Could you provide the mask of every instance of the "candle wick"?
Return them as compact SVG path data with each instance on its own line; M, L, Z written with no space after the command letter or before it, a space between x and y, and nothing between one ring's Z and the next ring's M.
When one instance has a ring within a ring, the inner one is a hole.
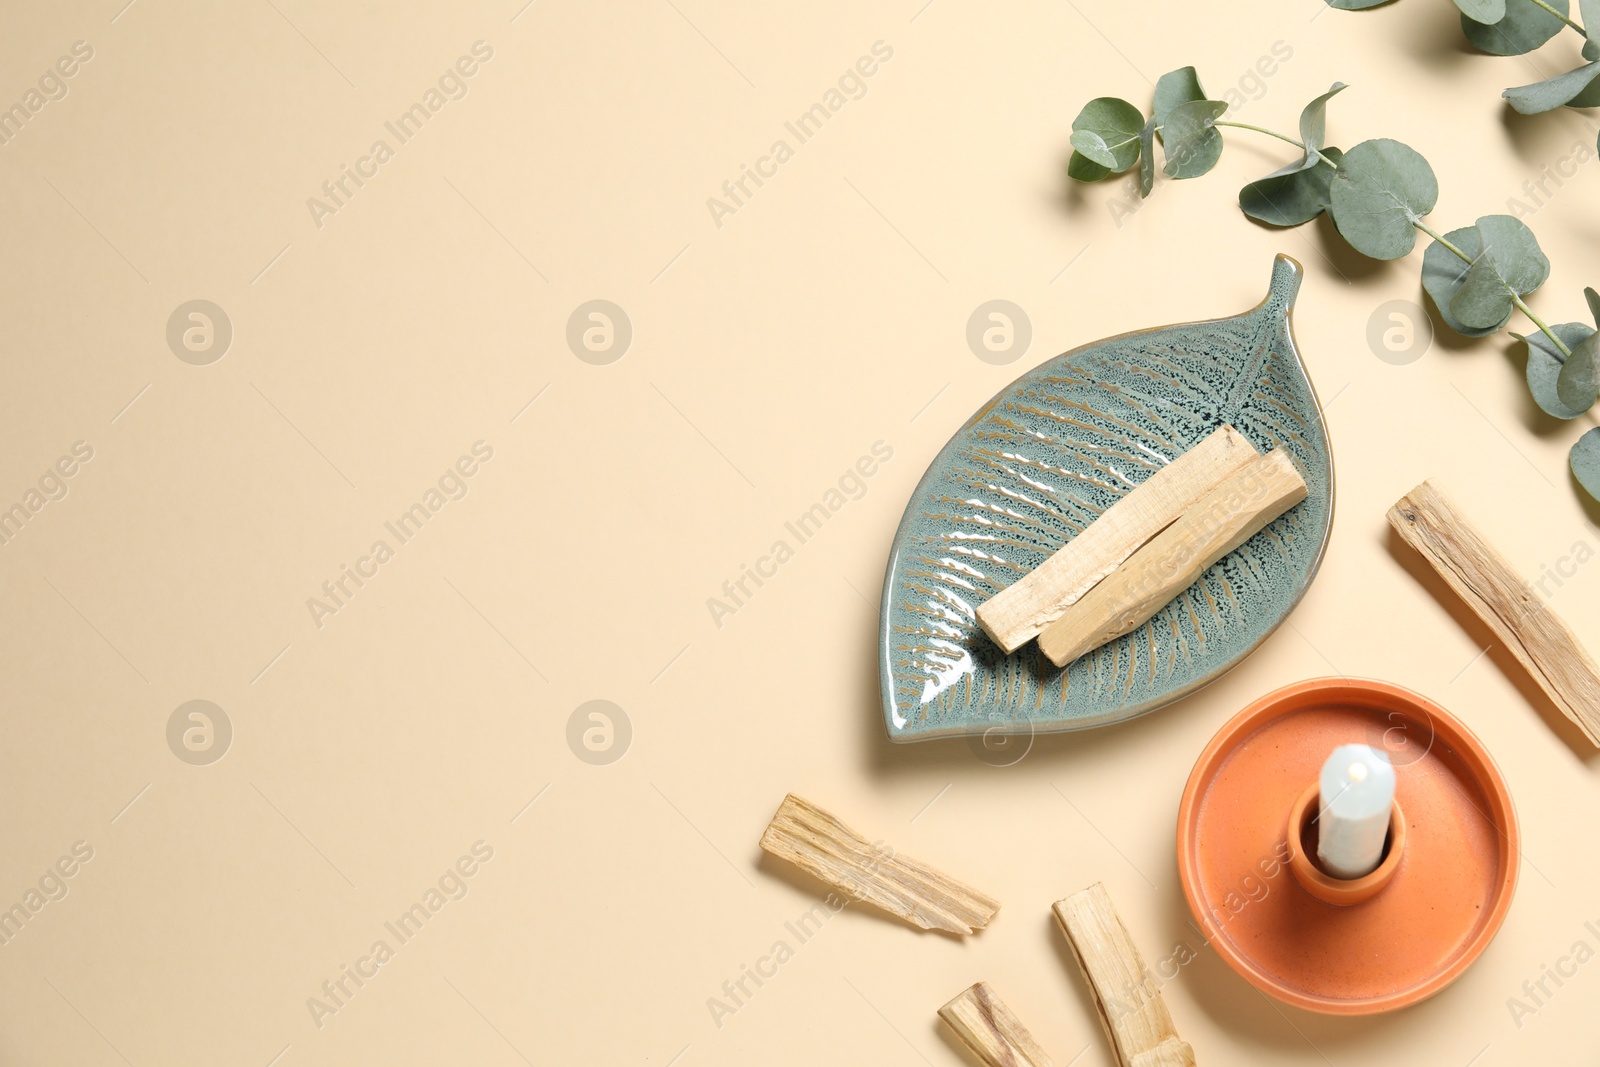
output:
M1364 763L1358 762L1349 765L1347 774L1352 781L1359 782L1366 780L1368 776L1368 769Z

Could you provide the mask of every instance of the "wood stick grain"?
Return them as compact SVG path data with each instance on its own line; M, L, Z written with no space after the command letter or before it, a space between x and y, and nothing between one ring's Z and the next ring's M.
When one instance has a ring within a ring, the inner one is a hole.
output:
M870 903L921 928L938 930L963 936L985 927L999 908L998 902L925 864L897 854L887 845L869 842L831 814L795 794L787 795L758 843L765 852L796 865L854 899Z
M1159 983L1147 967L1114 908L1102 883L1097 883L1054 904L1053 912L1072 949L1091 992L1120 1067L1196 1067L1192 1048L1180 1039L1160 992Z
M1039 636L1039 648L1058 668L1139 626L1196 581L1212 565L1237 548L1276 517L1305 498L1308 487L1285 451L1279 449L1252 459L1206 492L1193 506L1086 593Z
M1501 554L1457 512L1445 496L1426 480L1391 507L1386 517L1399 536L1423 557L1453 591L1492 631L1563 713L1578 726L1592 744L1600 746L1600 669L1565 623L1510 566Z
M980 626L1008 655L1031 640L1097 583L1164 528L1170 525L1212 487L1258 455L1247 439L1230 425L1224 425L1140 483L1032 571L982 604L976 612Z
M987 1067L1054 1067L1053 1062L1023 1024L985 982L978 982L939 1009L938 1014Z

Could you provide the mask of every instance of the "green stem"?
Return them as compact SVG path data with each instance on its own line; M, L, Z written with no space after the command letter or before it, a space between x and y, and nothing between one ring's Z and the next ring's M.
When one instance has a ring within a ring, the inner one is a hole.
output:
M1213 125L1246 129L1278 139L1295 146L1303 151L1307 151L1306 146L1301 142L1285 135L1258 126L1232 121L1216 120ZM1317 164L1324 164L1337 170L1338 166L1334 161L1319 152L1317 156Z
M1414 219L1413 225L1463 261L1469 264L1473 262L1472 257L1468 256L1465 252L1420 220Z
M1557 18L1567 26L1576 31L1586 38L1589 36L1583 26L1578 24L1543 0L1530 0L1537 6Z
M1545 334L1562 354L1563 362L1572 355L1571 351L1546 323L1541 320L1523 300L1520 295L1512 292L1513 300L1518 309Z
M1525 302L1519 293L1508 289L1514 304L1552 343L1565 359L1571 356L1571 350L1553 331L1548 325L1541 320ZM1463 261L1470 264L1473 260L1464 251L1420 220L1413 220L1413 225Z
M1301 142L1285 135L1258 126L1232 121L1216 120L1213 124L1217 126L1225 126L1245 129L1279 139L1306 151L1306 146Z

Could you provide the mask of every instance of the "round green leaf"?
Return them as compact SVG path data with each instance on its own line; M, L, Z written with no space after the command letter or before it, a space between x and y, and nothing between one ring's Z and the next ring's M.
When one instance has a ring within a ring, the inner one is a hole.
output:
M1592 62L1553 78L1532 84L1505 89L1503 95L1515 110L1522 114L1535 114L1549 111L1568 103L1583 94L1600 75L1600 62ZM1594 106L1592 103L1579 106Z
M1423 254L1422 283L1446 325L1454 331L1466 337L1480 337L1499 331L1509 319L1511 308L1507 306L1505 319L1490 326L1475 328L1461 322L1450 310L1454 298L1464 284L1471 262L1462 260L1441 243L1433 242ZM1445 239L1458 248L1473 261L1480 259L1483 249L1483 240L1476 226L1469 226L1445 233Z
M1094 161L1079 151L1075 150L1070 157L1067 171L1069 178L1081 182L1095 182L1104 179L1111 173L1109 169Z
M1158 80L1155 88L1153 109L1157 127L1165 126L1170 112L1180 104L1206 99L1194 67L1187 66L1162 75Z
M1467 18L1482 24L1494 24L1502 20L1506 14L1506 0L1455 0L1456 5Z
M1600 326L1600 294L1594 289L1590 287L1586 287L1584 291L1585 297L1592 316L1595 319L1597 326Z
M1581 53L1583 58L1590 61L1600 60L1600 46L1594 40L1590 39L1585 41ZM1600 29L1600 23L1596 23L1597 29Z
M1543 253L1533 232L1521 221L1513 216L1499 214L1479 217L1477 226L1485 241L1485 252L1492 257L1498 271L1505 283L1519 295L1526 295L1538 289L1548 278L1551 264Z
M1204 174L1214 167L1222 152L1223 138L1213 123L1227 110L1225 102L1201 99L1177 105L1169 113L1161 132L1166 157L1164 172L1174 179L1194 178Z
M1562 402L1557 389L1557 381L1564 358L1542 331L1535 330L1525 337L1517 335L1527 346L1526 380L1531 395L1541 409L1555 418L1569 420L1580 416L1586 409L1571 407ZM1594 334L1595 330L1583 322L1555 324L1551 329L1571 351Z
M1575 478L1590 496L1600 500L1600 426L1589 430L1574 444L1569 457L1570 467Z
M1296 162L1247 185L1239 191L1240 210L1251 217L1274 226L1293 226L1309 221L1324 211L1329 204L1329 187L1335 172L1334 166L1315 164L1308 168ZM1319 154L1336 165L1344 158L1340 149L1324 146Z
M1330 213L1341 234L1361 254L1384 260L1402 258L1414 248L1416 232L1412 224L1432 210L1438 198L1438 184L1432 168L1418 152L1392 139L1376 139L1360 143L1347 152L1330 186Z
M1461 15L1462 31L1473 46L1486 53L1498 55L1520 55L1538 48L1560 32L1564 24L1559 18L1530 0L1505 0L1505 17L1492 24L1485 24ZM1546 0L1548 6L1566 15L1569 9L1569 0Z
M1557 394L1562 404L1585 411L1600 397L1600 333L1586 339L1572 349L1572 354L1564 363L1557 377Z
M1513 296L1496 272L1491 255L1484 253L1470 264L1461 285L1451 299L1449 306L1452 317L1471 329L1497 328L1508 320L1514 307Z
M1516 296L1526 295L1541 286L1549 274L1549 262L1540 249L1532 231L1516 218L1505 215L1491 215L1478 219L1477 229L1482 241L1481 254L1475 257L1459 287L1449 300L1449 308L1453 318L1472 329L1497 329L1509 318Z
M1364 10L1392 2L1392 0L1326 0L1329 7L1344 10Z
M1072 124L1071 145L1092 161L1118 173L1126 170L1137 161L1139 135L1144 122L1144 115L1131 104L1119 98L1103 97L1088 101Z

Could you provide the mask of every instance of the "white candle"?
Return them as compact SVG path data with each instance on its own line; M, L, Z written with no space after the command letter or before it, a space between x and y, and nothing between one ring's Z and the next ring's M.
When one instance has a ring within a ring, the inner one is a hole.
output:
M1320 778L1320 802L1318 822L1318 859L1326 873L1342 879L1355 879L1370 873L1378 866L1387 834L1395 790L1395 772L1386 755L1366 744L1348 744L1337 747L1322 767Z

